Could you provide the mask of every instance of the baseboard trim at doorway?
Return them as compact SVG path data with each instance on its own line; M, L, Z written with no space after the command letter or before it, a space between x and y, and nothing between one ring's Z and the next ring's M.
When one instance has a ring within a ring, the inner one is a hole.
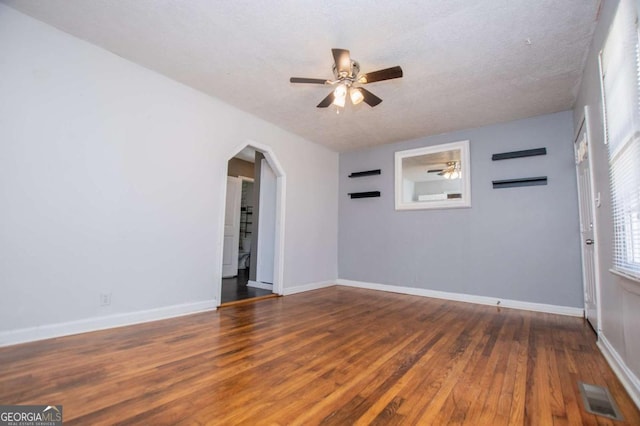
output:
M273 291L273 284L269 284L267 283L250 280L249 280L247 284L248 287L263 289Z
M223 303L218 308L223 308L247 304L264 300L276 298L281 296L274 294L270 294L268 295L260 296L249 298L232 301Z
M302 285L284 288L284 295L290 295L304 292L311 291L324 288L334 286L336 285L336 280L329 280L325 281L309 283Z

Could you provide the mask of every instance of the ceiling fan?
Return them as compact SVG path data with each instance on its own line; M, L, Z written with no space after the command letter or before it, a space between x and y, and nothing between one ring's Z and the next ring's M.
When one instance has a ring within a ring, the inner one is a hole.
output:
M357 105L363 101L373 108L383 100L369 91L357 85L364 84L403 77L403 72L400 66L388 68L364 74L359 74L360 70L359 63L351 58L349 50L333 48L332 51L334 62L333 68L334 80L292 77L290 79L290 83L299 83L316 84L336 86L334 90L317 105L318 108L325 108L332 104L338 107L344 107L347 95L348 94L353 105Z
M431 173L436 173L440 176L442 176L447 179L456 179L461 177L461 170L460 163L456 161L446 162L446 167L441 169L431 169L426 172Z

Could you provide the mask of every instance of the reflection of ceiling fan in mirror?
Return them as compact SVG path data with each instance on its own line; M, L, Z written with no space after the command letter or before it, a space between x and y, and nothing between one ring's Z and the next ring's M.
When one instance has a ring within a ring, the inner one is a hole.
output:
M460 163L456 161L446 162L446 167L441 169L434 169L428 170L428 173L436 173L440 176L442 176L447 179L456 179L461 178L461 170Z
M403 77L403 72L400 66L393 67L363 74L359 74L360 70L360 66L355 60L351 59L349 50L333 48L332 51L334 59L333 72L335 79L333 80L310 78L290 77L290 83L297 83L318 84L336 86L334 90L317 105L318 108L325 108L332 104L340 108L345 106L345 101L348 94L353 106L363 102L373 107L381 103L382 99L378 97L369 91L358 85L399 78Z

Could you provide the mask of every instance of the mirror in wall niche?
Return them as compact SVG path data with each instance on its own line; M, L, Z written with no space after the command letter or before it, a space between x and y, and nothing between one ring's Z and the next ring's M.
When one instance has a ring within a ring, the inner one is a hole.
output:
M470 185L470 169L469 140L395 152L395 210L458 208L471 206Z

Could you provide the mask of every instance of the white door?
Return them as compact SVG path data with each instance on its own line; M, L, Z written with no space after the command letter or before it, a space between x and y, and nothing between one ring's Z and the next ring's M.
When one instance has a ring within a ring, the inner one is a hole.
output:
M597 290L597 276L596 272L594 228L594 206L593 202L589 152L589 142L584 121L574 143L574 147L576 158L576 163L579 203L582 256L585 314L587 319L595 330L598 331Z
M268 284L272 284L274 280L275 229L276 213L276 202L277 178L267 161L263 159L261 165L259 204L258 237L256 275L256 281Z
M223 263L222 274L223 278L232 277L236 276L238 272L239 237L240 229L241 194L242 182L239 178L228 176L227 181L224 230Z

